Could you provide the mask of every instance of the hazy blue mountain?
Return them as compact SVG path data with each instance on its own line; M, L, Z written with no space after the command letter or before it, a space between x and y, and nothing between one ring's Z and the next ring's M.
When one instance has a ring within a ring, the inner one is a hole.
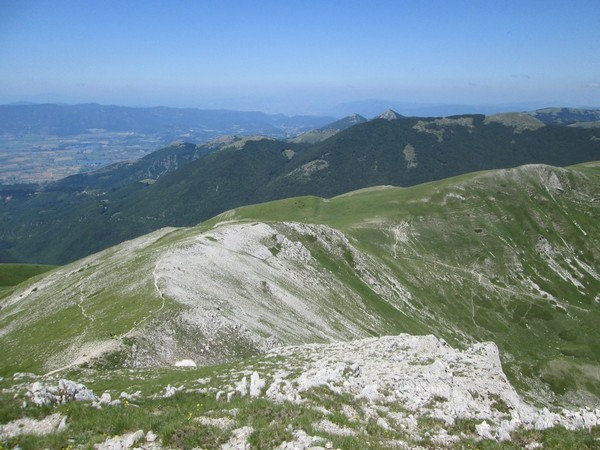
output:
M263 134L283 137L295 135L305 131L319 127L334 120L332 117L270 115L262 112L221 110L207 110L192 108L149 107L141 108L93 104L66 105L50 104L27 104L23 105L0 105L0 133L20 134L48 134L62 136L81 134L93 129L100 129L108 131L131 132L149 134L158 134L164 137L163 142L170 142L180 137L181 134L188 134L204 141L226 134Z
M575 125L581 125L587 123L594 123L599 126L598 122L600 121L600 109L578 108L545 108L529 112L532 116L546 124Z
M523 111L530 111L548 107L547 103L538 102L518 103L496 104L433 104L373 99L369 100L341 103L328 110L328 114L343 116L354 113L358 113L367 117L374 117L387 109L392 109L405 116L430 117L443 117L452 115L469 114L483 114L487 115L504 112Z

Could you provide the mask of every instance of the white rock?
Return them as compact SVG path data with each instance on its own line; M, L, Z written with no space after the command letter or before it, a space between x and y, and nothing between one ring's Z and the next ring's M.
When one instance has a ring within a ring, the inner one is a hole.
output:
M47 388L43 383L39 382L34 382L26 395L31 399L32 403L38 406L48 405L56 403L60 401L59 397L49 392Z
M232 428L235 423L232 419L225 417L211 417L201 416L194 420L196 420L203 425L207 426L216 427L221 429L225 429Z
M509 441L511 440L511 436L510 433L505 430L501 428L499 428L497 432L497 436L496 436L498 441Z
M340 436L356 436L356 431L352 429L338 425L326 419L324 419L317 423L313 424L313 429L322 432Z
M521 424L519 420L513 418L512 421L502 420L498 428L497 433L497 439L500 441L512 440L511 439L510 433L516 430Z
M32 373L24 373L18 372L13 374L13 379L20 379L27 378L34 379L38 376Z
M590 429L595 426L598 425L598 418L597 416L594 412L590 411L582 411L582 417L584 425L584 427Z
M390 430L391 428L388 423L384 418L380 417L379 417L376 422L377 425L382 428L386 430Z
M25 418L19 419L0 426L0 439L5 439L17 436L23 434L44 435L65 430L67 417L63 416L59 413L55 413L40 420Z
M357 420L358 418L358 414L355 409L351 406L346 404L343 404L341 410L342 414L344 414L349 420L353 422Z
M69 380L61 379L57 386L51 385L47 385L41 382L34 382L30 388L26 395L31 398L31 400L35 405L39 406L59 403L63 403L74 400L79 401L89 401L94 402L98 400L92 391L82 384L77 383Z
M192 360L190 359L186 359L178 361L175 363L175 367L197 367L196 363Z
M165 388L165 393L163 394L163 398L168 398L173 396L179 390L169 384Z
M312 449L316 449L315 445L321 443L326 439L316 436L312 436L308 435L305 431L300 429L293 432L294 440L290 442L285 442L281 444L278 448L280 450L289 450Z
M359 397L364 398L372 402L374 402L380 399L380 395L378 391L378 385L376 384L369 384L364 387Z
M158 438L158 436L151 431L148 431L145 438L146 442L155 442Z
M82 384L71 381L64 379L60 379L58 385L58 390L62 397L63 402L72 400L81 401L96 401L98 400L94 393Z
M289 401L294 402L298 402L300 397L297 392L289 381L278 378L269 386L266 392L266 396L270 399L277 402Z
M257 372L253 372L250 378L250 396L254 398L258 397L260 394L266 383L265 380L261 379L258 373Z
M110 393L106 392L104 392L101 396L99 400L99 403L102 405L109 405L111 402L111 397Z
M543 408L538 414L537 418L534 423L534 428L537 430L544 430L552 427L556 425L560 420L560 416L556 414L550 412L547 408Z
M248 389L247 378L244 376L242 379L240 384L236 387L236 391L239 392L242 397L246 396L248 392Z
M96 450L123 450L130 449L137 443L145 437L143 430L138 430L138 431L125 434L121 436L115 436L111 438L107 438L103 443L94 445Z
M221 446L221 450L245 450L250 449L250 445L246 442L251 433L254 431L252 427L245 426L240 428L233 430L229 441Z
M543 448L543 444L537 442L533 442L528 444L524 447L528 450L534 450L539 448Z
M484 420L483 422L475 426L476 432L478 435L484 439L494 439L494 437L492 434L492 430L489 424Z
M136 391L135 393L131 394L129 394L125 392L121 392L121 393L119 396L120 399L124 399L130 401L134 400L140 397L141 395L141 391Z

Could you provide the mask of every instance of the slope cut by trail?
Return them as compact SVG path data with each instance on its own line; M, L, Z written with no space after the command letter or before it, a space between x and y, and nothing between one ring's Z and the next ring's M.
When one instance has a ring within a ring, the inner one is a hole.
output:
M188 358L203 366L260 353L276 346L348 340L401 333L432 334L458 347L491 340L498 346L505 371L517 388L536 391L544 399L554 395L582 405L600 397L598 373L600 349L600 224L600 167L590 164L567 169L537 166L472 174L409 188L386 187L359 191L327 200L314 197L300 197L232 210L194 228L164 229L56 270L40 279L23 284L3 300L0 312L0 342L7 350L1 372L29 371L44 372L81 362L98 366L167 366ZM98 359L89 349L101 344L112 350Z

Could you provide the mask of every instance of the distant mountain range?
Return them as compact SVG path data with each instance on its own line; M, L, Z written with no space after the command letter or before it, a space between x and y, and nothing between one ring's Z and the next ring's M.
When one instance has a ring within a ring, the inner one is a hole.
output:
M392 109L406 116L431 117L441 117L453 115L470 114L481 114L488 115L500 113L519 111L530 111L548 108L548 102L507 103L503 104L443 104L408 102L377 99L365 100L341 103L333 107L326 110L326 114L337 116L346 116L351 114L358 113L366 117L373 117L377 115L382 111L388 109ZM567 109L600 109L600 108L588 105L585 107L575 107Z
M43 187L5 186L0 193L0 260L46 263L64 263L165 226L191 226L224 211L244 205L303 195L330 197L361 188L380 185L410 186L478 170L515 167L523 164L540 163L562 166L600 159L600 130L595 124L598 112L561 109L522 113L495 114L491 116L467 115L436 118L405 117L391 110L370 121L356 115L308 134L309 138L277 139L262 137L240 137L222 138L205 145L179 144L162 149L134 162L117 164L92 173L73 176Z
M187 108L151 107L139 108L89 103L76 105L50 104L26 104L0 105L0 134L45 134L61 136L76 135L99 129L110 132L126 132L158 135L162 136L163 143L185 138L204 141L228 134L261 134L282 137L289 137L324 125L336 119L329 116L290 116L250 111L240 111Z
M190 108L170 108L164 107L138 108L92 104L70 105L44 104L0 105L0 184L33 183L45 183L76 174L89 172L116 162L135 160L175 142L186 142L202 144L226 135L260 135L281 138L293 137L332 122L336 118L321 116L288 116L249 111L205 110Z

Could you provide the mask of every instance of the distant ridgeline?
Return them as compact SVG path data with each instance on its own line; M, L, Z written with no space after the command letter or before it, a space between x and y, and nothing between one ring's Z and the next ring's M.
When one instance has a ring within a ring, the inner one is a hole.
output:
M409 186L480 170L506 168L532 163L565 166L587 161L600 160L600 114L595 110L548 109L529 113L511 113L488 116L468 115L439 118L404 117L390 111L370 121L357 116L289 140L255 137L226 137L204 145L180 144L162 149L134 162L116 164L95 172L66 178L36 191L28 187L4 186L0 192L0 262L26 262L62 264L165 226L191 226L224 211L244 205L303 195L330 197L361 188L379 185Z
M318 127L332 118L320 116L289 116L252 111L241 111L209 109L157 107L130 107L89 103L75 105L49 104L0 105L0 134L20 135L33 134L43 134L61 136L68 136L93 133L95 131L136 133L158 135L162 142L171 142L186 137L205 141L223 134L244 133L257 133L285 137Z

